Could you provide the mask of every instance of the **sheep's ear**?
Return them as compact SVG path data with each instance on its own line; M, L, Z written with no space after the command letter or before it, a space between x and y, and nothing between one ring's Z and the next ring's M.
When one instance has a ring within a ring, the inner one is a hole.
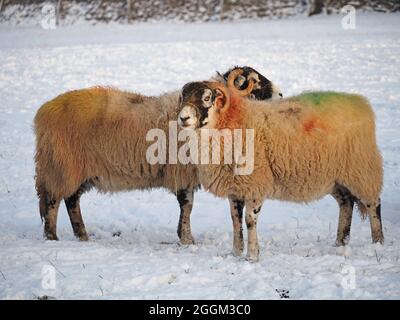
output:
M224 92L217 88L217 89L214 90L214 97L215 95L214 101L214 105L215 105L217 109L221 109L225 106L226 102L226 98L227 99L224 93Z

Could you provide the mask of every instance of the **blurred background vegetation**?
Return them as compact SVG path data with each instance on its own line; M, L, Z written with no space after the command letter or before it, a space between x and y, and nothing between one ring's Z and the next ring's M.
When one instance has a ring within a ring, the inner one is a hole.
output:
M393 12L400 12L400 0L355 0L351 1L341 0L225 0L92 0L74 0L70 1L64 0L0 0L0 23L17 24L39 24L41 11L44 5L51 4L56 8L58 22L65 25L72 24L78 21L87 21L93 23L113 21L123 23L168 21L188 22L217 21L245 19L257 19L266 18L277 19L297 15L309 16L319 14L330 14L339 13L344 6L349 4L362 11Z

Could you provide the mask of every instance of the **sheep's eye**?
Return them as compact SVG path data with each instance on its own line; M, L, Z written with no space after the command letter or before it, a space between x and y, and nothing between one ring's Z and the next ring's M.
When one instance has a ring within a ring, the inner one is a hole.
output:
M208 96L204 98L205 103L206 102L210 101L210 97Z

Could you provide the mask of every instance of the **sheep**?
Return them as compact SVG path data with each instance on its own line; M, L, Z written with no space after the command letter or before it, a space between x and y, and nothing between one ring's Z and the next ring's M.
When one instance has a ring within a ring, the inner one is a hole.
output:
M146 134L151 128L161 128L167 132L169 120L175 118L179 99L179 91L152 97L118 90L113 88L96 87L67 92L46 103L38 110L34 120L34 125L36 136L36 152L35 156L36 170L36 189L39 199L39 209L44 226L44 237L49 240L57 240L56 226L58 210L61 200L64 199L75 237L83 241L89 240L80 210L80 198L82 194L94 187L101 192L116 192L124 190L142 190L156 188L164 188L176 195L180 208L180 218L177 232L182 244L192 244L194 241L191 233L190 218L193 202L193 192L199 188L197 169L194 165L166 164L149 165L145 157L147 144L145 140ZM243 67L242 83L251 77L260 82L260 90L253 92L254 98L269 98L281 96L277 88L266 78L250 67ZM223 78L218 79L223 82Z
M336 245L341 246L347 244L349 239L353 207L356 202L362 217L369 216L373 243L383 243L384 239L382 230L380 196L383 177L382 159L376 143L374 114L370 105L366 98L355 94L331 92L309 92L275 102L253 101L241 98L252 90L252 82L245 90L236 90L233 85L235 77L242 71L236 70L229 75L227 87L220 83L212 82L198 82L186 84L182 90L182 98L178 117L181 128L202 131L212 129L217 130L254 129L254 170L248 175L235 175L235 165L225 164L221 160L219 164L198 164L200 181L204 189L219 197L229 199L233 224L233 255L241 256L244 248L242 229L242 210L246 206L245 217L248 233L247 260L257 261L259 257L259 248L256 229L258 216L264 200L269 199L306 203L319 199L328 194L332 195L338 203L340 209ZM201 98L209 96L212 102L206 102Z
M238 74L234 82L235 86L240 89L245 89L248 85L250 80L253 81L253 91L249 94L249 98L253 100L278 100L284 98L280 88L274 83L270 81L254 69L248 66L240 67L241 66L236 66L222 74L218 72L211 80L219 82L226 84L229 74L233 71L238 69L242 70L242 74Z

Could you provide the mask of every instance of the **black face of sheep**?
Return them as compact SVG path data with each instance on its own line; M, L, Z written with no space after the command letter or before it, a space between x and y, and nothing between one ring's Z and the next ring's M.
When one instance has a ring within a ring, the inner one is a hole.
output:
M278 100L283 98L283 95L280 89L272 82L260 73L251 67L247 66L240 67L236 66L223 74L219 74L226 82L230 73L233 71L238 70L242 70L242 74L236 78L234 83L236 88L241 89L241 90L247 88L250 80L253 80L254 88L251 93L249 97L256 100L265 100L274 99Z
M212 118L213 110L222 108L228 104L229 100L229 96L226 88L221 83L206 81L199 82L190 82L183 86L181 93L180 103L179 108L178 123L181 128L194 129L203 127L209 123ZM248 96L253 86L252 85L243 96ZM230 82L234 82L232 78Z
M208 82L189 82L182 88L179 109L178 124L183 128L187 128L196 129L194 128L202 127L208 123L209 119L209 111L219 96L219 92L208 85Z
M192 82L185 85L182 89L179 104L180 111L178 119L178 124L184 128L200 128L208 124L210 119L209 111L214 106L218 107L217 104L226 104L224 100L226 95L222 86L210 81L203 81L201 82ZM246 91L245 96L258 100L281 99L283 96L279 88L253 68L246 66L244 67L235 67L223 74L218 73L219 78L219 82L225 82L226 85L231 80L231 86L235 87L240 91Z
M232 99L229 92L229 88L234 91L236 96L247 97L253 92L256 81L251 78L249 79L248 86L242 89L237 89L235 82L244 72L240 69L236 69L229 74L229 75L225 86L219 82L213 82L207 81L186 83L182 89L180 99L178 121L179 126L183 128L194 129L203 127L210 123L212 124L215 116L215 112L219 112L224 108L229 106Z

